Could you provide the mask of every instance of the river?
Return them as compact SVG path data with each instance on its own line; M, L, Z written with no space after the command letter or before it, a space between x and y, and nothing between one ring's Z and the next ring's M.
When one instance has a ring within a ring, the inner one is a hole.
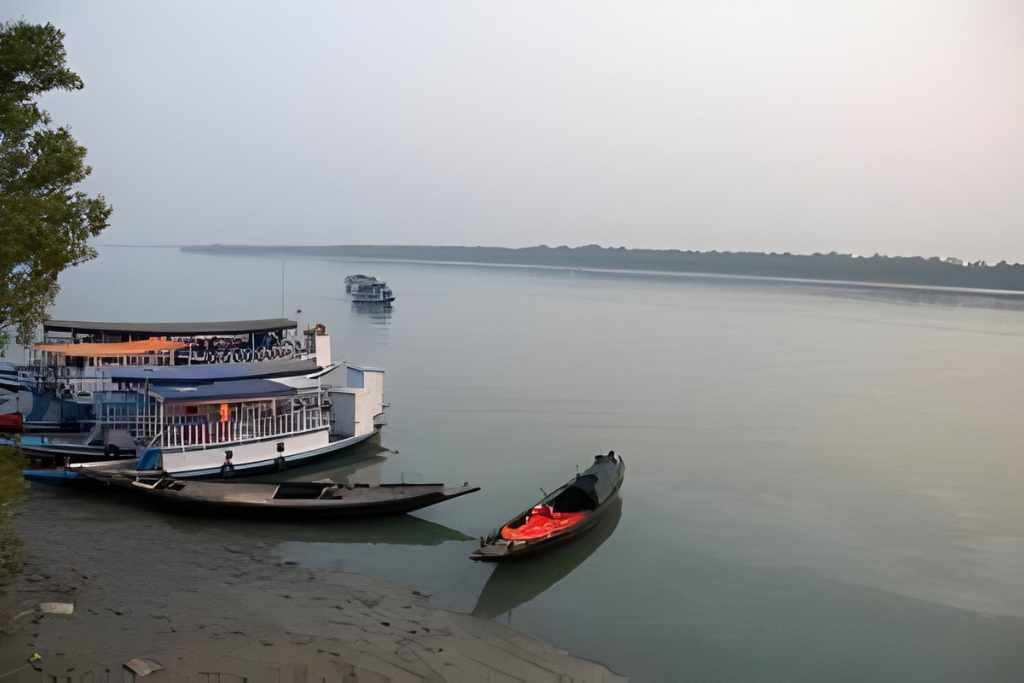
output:
M182 521L145 512L147 523L192 524L199 543L206 523L237 529L240 538L273 538L276 554L309 567L340 567L408 584L432 595L432 604L498 619L639 680L900 681L1024 680L1024 495L1024 462L1020 455L1024 299L980 294L650 274L418 263L214 256L159 249L107 247L96 260L65 273L53 317L92 320L202 320L274 317L284 314L328 326L335 357L385 367L388 420L380 441L343 460L290 474L302 478L351 473L371 479L475 483L484 491L400 520L260 529L252 522ZM476 539L611 448L628 464L621 505L590 538L533 562L497 567L468 561ZM386 278L398 297L391 312L354 311L344 293L342 278L356 271Z

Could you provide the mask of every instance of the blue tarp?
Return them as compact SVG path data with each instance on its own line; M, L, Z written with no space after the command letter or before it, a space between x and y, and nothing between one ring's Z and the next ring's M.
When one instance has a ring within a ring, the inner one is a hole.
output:
M158 367L134 367L112 368L106 371L111 380L117 382L143 382L147 380L153 385L162 384L195 384L231 380L301 375L315 372L319 367L313 359L305 360L281 360L250 363L227 363Z
M150 394L159 396L166 402L222 401L287 396L297 393L295 389L280 383L264 379L245 379L235 381L200 384L192 386L170 385L150 386Z

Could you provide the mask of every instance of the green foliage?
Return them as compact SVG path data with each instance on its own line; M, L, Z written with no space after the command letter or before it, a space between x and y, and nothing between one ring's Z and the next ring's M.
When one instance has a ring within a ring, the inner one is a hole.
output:
M79 90L84 86L79 76L65 66L64 34L52 25L34 25L22 21L0 24L0 279L0 353L7 340L6 329L16 328L19 343L28 343L59 291L58 276L62 270L96 256L88 241L107 227L111 209L101 194L93 198L74 188L92 172L85 162L86 151L64 127L50 128L50 116L38 107L36 99L50 90Z

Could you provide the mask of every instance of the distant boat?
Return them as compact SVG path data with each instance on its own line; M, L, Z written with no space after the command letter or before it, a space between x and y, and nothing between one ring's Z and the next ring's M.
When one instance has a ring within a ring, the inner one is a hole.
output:
M350 292L353 303L360 304L375 304L389 306L395 299L393 292L387 285L386 282L373 278L368 281L360 281L353 283Z
M374 282L377 281L375 277L362 274L351 274L353 275L346 276L344 280L346 293L351 293L355 287L361 284Z

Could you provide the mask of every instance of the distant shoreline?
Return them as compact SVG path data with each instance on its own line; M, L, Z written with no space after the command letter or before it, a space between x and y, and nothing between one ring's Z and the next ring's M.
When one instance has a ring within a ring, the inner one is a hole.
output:
M588 246L575 248L542 246L516 249L492 247L361 246L357 245L303 246L192 245L179 247L185 252L235 256L349 258L382 261L398 261L460 265L551 268L610 273L714 277L800 283L928 290L1002 296L1024 295L1024 264L966 264L934 258L908 257L859 257L837 254L794 255L745 252L701 252L670 250L642 250Z

